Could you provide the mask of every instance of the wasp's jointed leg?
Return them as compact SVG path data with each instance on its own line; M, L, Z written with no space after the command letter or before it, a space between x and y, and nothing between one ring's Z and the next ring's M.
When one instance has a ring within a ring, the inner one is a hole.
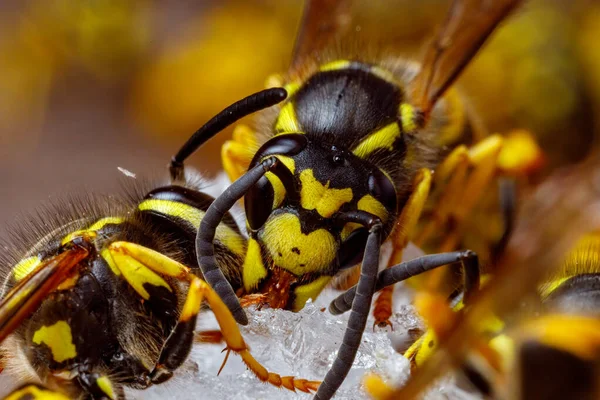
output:
M388 267L398 264L402 261L402 252L409 242L418 222L428 197L432 180L431 171L425 169L420 170L415 178L414 189L410 196L399 217L397 225L391 239L393 250L388 263ZM375 324L382 327L387 326L392 326L389 320L392 310L392 305L393 285L382 288L376 300L374 307L373 314L375 318Z
M378 275L375 290L377 291L423 273L445 265L461 262L463 266L464 272L465 284L464 301L466 302L479 290L480 273L477 255L473 252L468 250L428 255L417 258L394 266L381 271ZM350 310L358 287L354 286L335 298L330 304L329 311L336 316Z
M166 276L189 282L188 293L177 324L164 345L157 364L149 376L153 383L160 383L171 377L173 371L179 367L187 358L194 341L196 320L203 301L205 299L215 315L220 327L223 339L226 343L228 351L233 351L240 355L245 364L260 380L279 387L283 386L291 390L300 390L306 392L315 391L320 382L283 377L275 373L269 372L251 355L231 313L225 304L213 289L205 282L191 273L188 268L164 255L148 248L130 242L116 242L109 245L110 260L123 274L129 282L127 269L135 268L137 272L146 276L150 273ZM141 295L140 286L130 282L135 290Z

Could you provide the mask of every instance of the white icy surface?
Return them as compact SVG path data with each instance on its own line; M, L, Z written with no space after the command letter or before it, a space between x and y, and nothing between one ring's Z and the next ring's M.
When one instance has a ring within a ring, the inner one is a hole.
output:
M328 290L320 296L315 304L309 303L301 312L293 313L288 311L265 309L258 311L253 308L248 310L250 322L247 327L240 327L254 357L265 365L269 371L276 372L283 376L290 375L311 380L321 380L333 362L347 323L348 314L336 317L323 310L338 293ZM296 394L287 390L260 383L245 367L240 358L232 354L220 376L216 375L223 359L223 345L202 345L195 346L189 359L170 382L142 391L129 391L128 397L139 399L161 399L168 398L189 399L252 399L311 398L311 396L300 392ZM404 383L409 375L409 362L392 349L388 333L378 329L372 330L373 321L371 316L359 352L349 375L334 399L368 399L362 388L362 379L367 372L376 372L395 385ZM412 328L421 327L420 321L415 317L413 307L409 305L400 305L391 319L396 333L400 333ZM476 398L455 387L450 379L446 379L427 393L426 399L471 399ZM199 323L203 329L213 329L216 325L213 317L204 316L204 321ZM407 297L401 288L397 298Z

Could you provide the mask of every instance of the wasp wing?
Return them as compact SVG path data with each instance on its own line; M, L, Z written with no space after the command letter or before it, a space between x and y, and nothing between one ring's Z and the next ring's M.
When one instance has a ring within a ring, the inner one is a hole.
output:
M453 0L446 18L441 28L425 53L421 69L411 84L410 91L413 104L427 116L435 104L471 60L500 22L519 4L522 0Z
M313 55L321 52L331 44L335 38L342 34L349 27L351 18L350 16L351 0L306 0L304 10L293 53L291 65L291 70L296 71Z
M64 281L70 276L75 266L88 255L88 251L80 247L73 247L45 261L7 293L0 304L0 343L19 326L20 323L31 315L40 305L48 294L54 290Z

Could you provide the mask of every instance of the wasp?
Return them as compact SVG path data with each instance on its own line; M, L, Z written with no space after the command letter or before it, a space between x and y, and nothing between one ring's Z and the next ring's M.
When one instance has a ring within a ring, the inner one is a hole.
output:
M35 220L20 231L11 232L20 240L11 250L4 252L3 269L5 273L0 306L0 325L1 361L6 373L14 374L25 385L8 395L9 399L87 398L124 399L124 387L143 389L168 380L187 358L195 339L196 320L205 300L215 314L228 350L239 354L248 367L260 379L278 386L305 391L315 390L318 383L280 376L267 371L250 353L231 314L219 297L202 278L194 250L196 233L213 199L191 183L167 184L136 193L121 201L116 198L83 197L41 214L45 216L42 221ZM216 228L215 245L218 263L231 267L222 269L232 286L239 287L242 281L240 266L246 251L246 240L230 215L226 214Z
M598 377L600 373L600 266L598 257L600 248L597 207L600 196L595 188L581 190L576 194L571 190L591 183L596 177L598 158L593 162L587 162L564 174L557 174L544 183L527 202L507 249L500 262L498 273L485 281L480 291L472 292L469 298L461 296L451 307L440 305L431 294L423 293L421 308L431 329L404 354L410 359L414 374L405 388L392 390L376 376L370 376L365 383L376 399L413 398L440 374L456 366L474 388L486 397L523 399L534 398L554 399L575 398L596 398L600 392ZM417 267L409 262L380 273L377 282L378 289L409 276ZM354 287L333 301L342 312L348 309L354 293Z
M264 109L262 128L255 131L243 126L235 130L233 139L224 145L222 155L224 167L234 183L210 205L199 228L195 244L199 264L206 279L227 305L239 324L249 323L242 306L254 303L296 311L303 307L308 299L313 299L342 272L360 264L360 274L347 331L336 360L318 390L316 398L327 399L333 395L348 373L362 337L374 294L381 244L388 239L394 249L389 266L397 264L422 212L432 185L450 180L448 191L454 195L449 208L463 219L498 169L503 140L497 135L490 137L469 150L465 146L447 147L442 143L458 139L468 124L452 84L496 27L520 2L515 0L493 1L456 0L452 4L445 22L419 65L398 61L369 60L359 53L340 58L327 50L340 32L348 27L350 3L346 1L317 0L307 2L288 77L271 79L272 87L247 97L225 109L194 134L172 159L170 169L173 182L182 179L185 160L200 146L227 126L250 114ZM218 252L214 244L216 228L226 213L243 197L249 243L241 267L242 283L239 291L232 287L215 257ZM457 251L444 258L430 258L431 268L437 263L463 262L468 287L476 284L477 258L471 251ZM466 168L474 169L470 179L451 179L457 175L463 178ZM453 238L450 251L459 246ZM430 170L437 166L436 178Z

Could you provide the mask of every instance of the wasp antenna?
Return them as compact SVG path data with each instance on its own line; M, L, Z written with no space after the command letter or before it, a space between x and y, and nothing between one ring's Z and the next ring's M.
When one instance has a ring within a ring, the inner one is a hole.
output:
M265 109L281 102L287 97L287 91L282 88L271 88L253 94L232 104L211 119L194 133L172 158L169 167L170 176L172 181L184 181L184 161L194 152L207 141L221 131L242 118L255 112Z
M352 310L342 342L335 360L320 386L314 398L316 400L326 400L331 399L348 374L358 351L369 313L374 292L379 263L382 223L378 218L368 213L359 211L345 213L342 218L362 225L369 228L369 234L365 249L365 255L361 267L361 275L357 285L356 296L352 304Z
M271 157L266 159L250 170L226 189L209 207L200 225L196 238L196 251L199 265L205 279L228 307L237 322L242 325L248 325L248 319L232 287L223 274L216 261L213 244L216 231L226 212L232 208L236 201L240 199L265 173L277 165L277 159Z

